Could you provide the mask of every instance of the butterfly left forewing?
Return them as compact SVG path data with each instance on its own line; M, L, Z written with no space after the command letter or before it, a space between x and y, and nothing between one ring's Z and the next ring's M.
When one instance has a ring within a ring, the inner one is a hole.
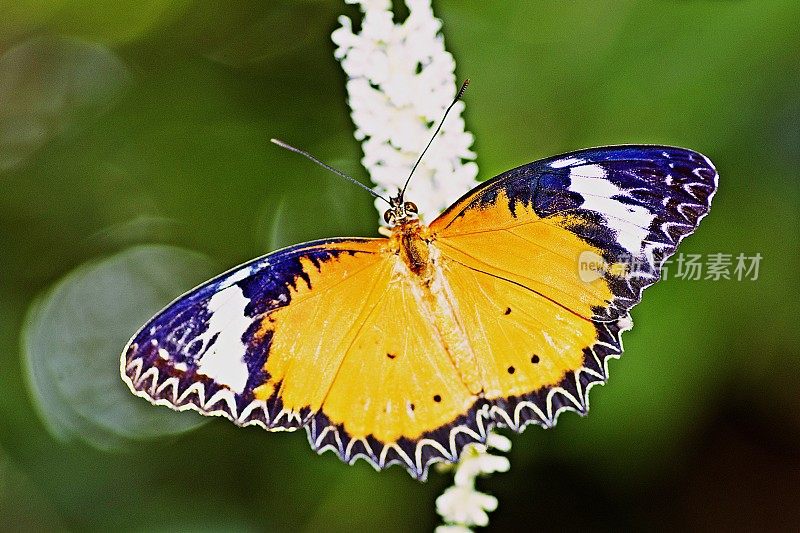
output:
M320 326L307 314L292 327L285 327L275 339L275 321L290 310L313 307L304 302L313 296L320 297L356 280L367 286L384 264L380 250L384 239L333 239L290 247L247 263L204 284L176 300L144 326L131 340L122 356L122 376L133 392L155 403L181 410L193 409L205 414L224 416L241 425L258 424L270 429L294 429L301 426L315 404L319 402L338 365L331 349L316 353L316 357L300 362L317 365L318 379L307 386L303 398L280 396L273 389L274 374L281 373L283 389L304 378L295 365L286 362L285 348L275 349L275 343L291 345L303 329ZM325 281L312 296L310 289L325 268ZM335 317L347 321L346 310Z

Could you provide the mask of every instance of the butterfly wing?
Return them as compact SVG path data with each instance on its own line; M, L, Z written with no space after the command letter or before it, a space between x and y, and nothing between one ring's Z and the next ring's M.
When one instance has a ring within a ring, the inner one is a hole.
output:
M642 290L658 280L661 264L673 253L681 239L694 231L708 209L717 184L717 173L707 157L685 149L654 146L622 146L584 150L528 164L498 176L468 193L431 224L453 307L459 309L462 327L474 351L486 399L491 401L491 422L521 430L528 422L551 426L562 408L584 412L588 407L588 388L606 380L608 357L618 357L622 350L620 333L631 326L628 312L640 299Z
M242 425L259 424L271 429L292 429L300 426L305 415L301 406L284 408L275 402L255 402L255 391L270 380L266 365L268 356L273 352L270 323L278 313L294 305L307 307L313 274L315 280L323 264L330 284L345 283L352 278L371 284L380 267L379 240L354 240L348 239L313 242L291 247L251 261L207 282L176 300L152 319L131 339L122 357L123 377L135 393L157 403L180 409L194 409L207 414L224 416ZM298 330L310 327L308 322L296 325ZM356 272L348 271L354 263Z
M379 468L400 462L415 476L424 477L430 456L455 458L455 448L430 438L431 431L443 427L468 411L477 399L467 391L442 344L430 318L420 306L419 289L385 239L335 239L296 246L256 259L204 284L172 303L134 335L122 357L122 374L132 391L156 404L225 417L240 425L258 425L269 430L292 430L305 426L312 447L319 451L332 450L350 464L361 456ZM486 434L468 424L463 431L472 431L475 441Z

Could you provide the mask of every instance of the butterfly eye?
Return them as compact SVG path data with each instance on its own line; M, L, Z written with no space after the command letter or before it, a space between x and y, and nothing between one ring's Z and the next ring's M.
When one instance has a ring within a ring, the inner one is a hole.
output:
M387 210L384 214L384 219L387 224L391 224L394 222L394 218L395 218L393 213L391 210Z
M407 212L415 214L418 213L418 209L416 205L412 202L405 202L404 205L404 210Z

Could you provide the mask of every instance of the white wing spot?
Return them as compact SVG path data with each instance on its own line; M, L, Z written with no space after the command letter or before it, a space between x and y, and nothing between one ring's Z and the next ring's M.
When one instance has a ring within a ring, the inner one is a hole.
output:
M249 301L243 294L240 287L233 285L215 294L209 301L207 307L211 314L208 329L198 338L203 344L205 352L198 362L198 373L203 374L228 387L235 392L240 393L244 390L248 376L248 370L244 357L246 348L242 342L242 337L253 321L244 313ZM218 333L216 341L211 347L207 348L209 342Z
M650 210L643 206L631 205L622 202L617 198L627 196L627 192L608 180L599 178L605 178L605 170L598 165L587 165L570 169L570 178L571 182L569 190L579 193L584 199L582 208L605 214L608 226L615 231L618 243L633 255L639 255L644 241L650 233L649 228L655 216Z
M252 267L245 267L232 274L226 279L224 281L223 287L227 288L228 287L250 276L252 272Z
M550 168L562 168L571 165L581 164L586 162L586 160L580 158L574 157L570 157L564 159L558 160L550 163Z
M584 165L575 167L570 170L570 177L577 176L588 178L606 178L606 172L604 168L599 165L593 164L591 165Z

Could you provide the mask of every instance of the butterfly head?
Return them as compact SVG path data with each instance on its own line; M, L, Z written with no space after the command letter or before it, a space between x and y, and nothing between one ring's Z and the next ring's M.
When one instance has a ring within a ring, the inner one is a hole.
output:
M402 192L400 190L397 195L389 198L389 209L384 214L384 221L392 226L404 223L416 217L418 210L417 206L412 202L404 200Z

